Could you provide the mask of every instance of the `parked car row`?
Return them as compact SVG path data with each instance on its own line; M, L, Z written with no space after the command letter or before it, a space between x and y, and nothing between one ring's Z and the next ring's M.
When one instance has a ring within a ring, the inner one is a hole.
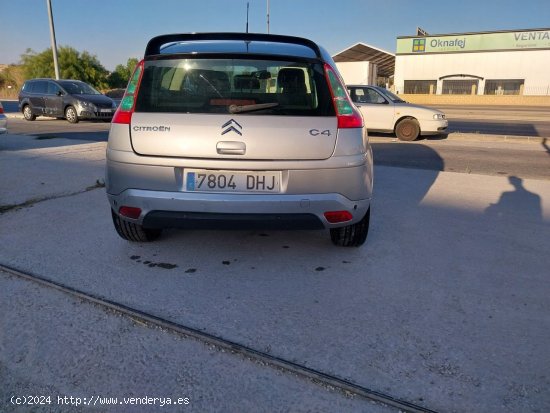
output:
M26 120L33 121L39 116L53 117L66 120L71 123L76 123L80 120L102 120L110 122L121 100L114 100L102 94L89 85L81 81L74 80L33 79L26 81L19 95L19 108ZM369 132L394 133L401 141L412 141L423 135L432 135L445 134L448 126L448 122L443 112L418 105L407 103L396 95L384 88L370 85L346 85L352 101L360 110L364 118ZM5 126L0 133L5 133Z

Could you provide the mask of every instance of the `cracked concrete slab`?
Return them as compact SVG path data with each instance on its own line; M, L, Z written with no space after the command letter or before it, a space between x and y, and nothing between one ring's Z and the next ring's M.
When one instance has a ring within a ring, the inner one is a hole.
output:
M0 208L34 202L44 199L78 193L104 181L105 142L93 142L77 141L60 138L44 139L40 140L33 136L19 135L4 135L0 141L0 176L4 179L0 179Z

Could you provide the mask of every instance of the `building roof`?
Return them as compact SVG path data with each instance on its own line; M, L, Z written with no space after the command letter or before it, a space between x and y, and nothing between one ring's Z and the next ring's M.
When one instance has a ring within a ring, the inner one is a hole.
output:
M377 70L379 76L386 76L388 77L394 75L395 67L395 55L391 53L367 44L360 42L334 55L333 58L335 62L359 62L368 61L378 66Z
M422 38L425 37L435 37L458 36L469 35L488 34L511 33L527 32L550 31L550 28L534 28L532 29L528 29L506 30L486 31L472 32L448 33L440 34L415 35L409 35L397 36L397 39Z

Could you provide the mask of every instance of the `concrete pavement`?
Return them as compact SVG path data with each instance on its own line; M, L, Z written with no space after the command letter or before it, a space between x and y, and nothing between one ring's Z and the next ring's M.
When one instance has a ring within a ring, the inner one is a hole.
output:
M104 163L106 142L85 142L66 139L37 139L31 136L17 135L5 135L0 137L0 174L3 178L0 187L0 208L5 209L9 207L40 200L72 194L91 188L103 182L104 174Z
M0 213L0 262L33 272L122 303L352 381L438 411L461 412L532 412L549 410L550 320L547 243L550 226L550 182L545 181L376 166L372 226L366 246L358 249L333 248L325 232L265 232L169 231L155 244L130 244L116 237L103 188L86 190L100 175L102 146L62 139L40 141L10 136L0 142L1 170L0 194L10 202L25 200L35 192L23 186L47 174L60 186L46 185L52 198ZM0 347L10 351L1 353L0 370L15 374L2 396L24 382L26 390L54 388L66 392L104 392L111 386L122 393L168 389L173 393L190 387L199 409L186 411L251 411L265 405L270 412L281 401L280 411L377 411L378 406L345 400L304 383L275 379L270 372L224 356L220 361L208 351L158 332L151 332L121 320L114 325L109 316L2 275L1 328ZM88 338L83 325L91 319L91 330L108 331L79 351L79 343ZM283 397L293 386L306 386L304 396ZM236 377L251 377L244 386L231 386ZM193 355L188 364L182 364L181 356L165 357L175 353ZM150 267L151 263L170 263L175 268ZM106 366L115 371L113 379L106 379ZM52 351L66 342L69 352ZM140 378L123 383L123 376ZM61 189L69 185L72 196Z

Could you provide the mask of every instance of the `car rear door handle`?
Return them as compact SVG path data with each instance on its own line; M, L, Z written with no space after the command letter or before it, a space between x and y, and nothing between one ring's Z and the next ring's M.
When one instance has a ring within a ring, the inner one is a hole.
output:
M243 155L246 153L246 145L244 142L234 141L219 141L216 146L217 153L220 154Z

